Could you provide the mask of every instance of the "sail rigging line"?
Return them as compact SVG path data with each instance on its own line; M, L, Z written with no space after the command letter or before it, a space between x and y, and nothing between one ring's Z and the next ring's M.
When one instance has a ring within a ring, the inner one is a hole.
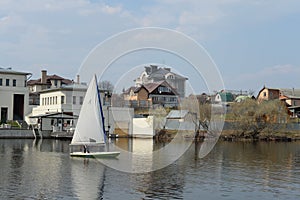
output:
M96 74L95 76L95 80L97 84L96 83L98 97L100 108L100 112L102 123L102 127L104 135L104 142L106 143L107 138L106 137L105 127L104 123L105 123L103 112L101 101L100 93L99 89Z

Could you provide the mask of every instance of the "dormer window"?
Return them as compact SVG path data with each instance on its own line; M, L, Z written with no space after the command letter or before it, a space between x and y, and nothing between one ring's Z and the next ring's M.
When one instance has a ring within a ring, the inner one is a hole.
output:
M174 79L174 75L170 75L166 78L169 79Z

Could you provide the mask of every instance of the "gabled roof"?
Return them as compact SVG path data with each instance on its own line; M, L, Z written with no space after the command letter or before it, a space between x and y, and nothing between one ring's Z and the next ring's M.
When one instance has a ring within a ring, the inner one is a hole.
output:
M165 117L168 119L181 119L185 117L188 113L188 110L171 110L167 116Z
M265 86L258 92L256 99L258 99L259 96L264 89L270 90L274 90L278 91L281 89L275 88L269 88Z
M149 92L147 93L151 93L160 86L164 86L171 89L172 92L176 95L178 95L177 91L169 84L166 81L162 80L164 81L159 81L151 83L144 84L141 86L137 87L133 86L124 91L123 94L129 94L131 90L135 93L139 92L143 87L145 89Z
M141 86L143 87L150 93L151 93L157 88L160 86L164 86L171 89L173 93L176 93L174 94L178 95L177 91L169 84L165 81L164 80L162 81L155 82L151 83L148 83Z

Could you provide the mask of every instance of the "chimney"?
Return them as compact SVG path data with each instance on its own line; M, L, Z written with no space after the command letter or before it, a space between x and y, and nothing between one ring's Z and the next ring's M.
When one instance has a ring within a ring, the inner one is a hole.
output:
M170 72L171 72L171 68L169 68L165 67L164 69Z
M152 73L158 69L158 66L154 65L150 65L151 69L151 71Z
M42 70L41 73L41 83L45 84L46 83L47 75L47 70Z
M76 82L78 84L80 84L80 75L75 76L77 77Z

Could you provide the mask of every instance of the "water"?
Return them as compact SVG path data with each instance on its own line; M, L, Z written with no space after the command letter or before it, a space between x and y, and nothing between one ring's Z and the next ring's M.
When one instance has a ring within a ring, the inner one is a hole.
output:
M0 199L113 199L237 199L300 199L300 142L283 143L267 142L252 143L242 142L219 142L208 156L200 160L195 155L201 144L193 145L180 159L167 167L154 172L134 174L120 172L105 166L95 159L75 159L69 157L69 141L47 140L38 141L28 140L0 140ZM119 139L116 143L123 148L133 149L134 143L139 144L138 140ZM152 144L152 148L157 148L163 144ZM142 167L145 163L136 163Z

